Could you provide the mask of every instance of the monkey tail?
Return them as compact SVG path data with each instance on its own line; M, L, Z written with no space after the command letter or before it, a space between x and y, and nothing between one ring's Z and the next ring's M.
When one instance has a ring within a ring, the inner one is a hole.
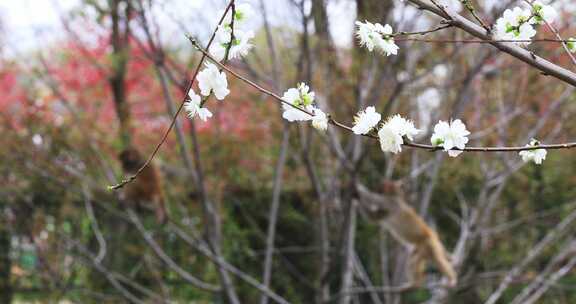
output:
M449 260L445 249L442 244L437 237L432 237L434 238L430 238L429 245L431 252L432 257L436 264L438 268L448 279L448 285L453 288L457 282L457 275L452 265Z

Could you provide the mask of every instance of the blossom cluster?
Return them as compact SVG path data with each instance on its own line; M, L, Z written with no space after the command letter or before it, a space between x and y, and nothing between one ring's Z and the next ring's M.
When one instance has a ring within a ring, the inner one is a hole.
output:
M402 151L402 146L411 141L422 131L415 127L414 123L398 114L389 117L386 121L382 122L382 115L376 111L375 106L369 106L355 115L352 130L356 135L372 135L378 138L382 151L396 154ZM283 118L291 122L304 121L311 121L314 128L324 131L328 128L329 116L315 105L315 93L311 91L308 85L301 83L297 87L288 89L283 95ZM430 140L432 145L443 149L451 157L456 157L463 152L469 140L468 136L471 134L467 129L465 124L459 119L448 121L439 121L434 127L434 131ZM524 162L532 161L537 164L541 164L548 152L544 149L537 149L519 152ZM534 147L539 145L539 141L533 140L526 147Z
M397 114L388 119L381 127L378 133L378 137L380 142L381 148L384 152L388 151L389 152L396 153L401 152L401 148L404 143L404 138L410 139L408 140L413 141L415 136L422 131L415 128L414 123L404 118Z
M396 154L402 151L402 145L409 145L422 130L415 127L414 123L398 114L393 115L384 121L374 106L369 106L355 114L351 131L358 135L367 135L378 139L382 151ZM246 22L254 12L248 4L240 4L236 6L233 14L228 14L215 33L215 43L208 49L214 60L219 61L245 56L252 48L251 40L254 36L254 32L245 29ZM496 35L499 39L516 40L528 40L536 34L533 25L554 21L557 15L553 8L536 1L527 9L517 8L505 10L503 17L496 22ZM282 117L291 122L310 121L313 127L322 131L326 131L330 123L337 124L316 104L316 95L306 83L299 83L296 87L288 89L282 96ZM203 98L190 89L184 108L190 118L198 117L205 122L212 114L203 104L209 96L214 95L217 100L223 100L230 92L226 75L214 63L206 63L204 68L197 76L199 90ZM464 151L470 134L465 125L460 119L440 121L434 126L430 141L433 146L443 149L451 157L456 157ZM356 33L361 45L372 51L377 50L386 55L396 55L399 48L394 42L392 26L366 22L356 22L357 28ZM546 157L547 150L535 148L519 152L523 161L541 164ZM569 50L576 50L576 39L570 39L567 43ZM541 144L534 139L525 147L537 147Z
M354 119L354 124L351 130L358 135L366 135L374 132L380 141L381 149L385 152L397 153L402 151L402 146L405 142L405 139L413 141L415 136L422 131L417 129L412 121L408 120L397 114L390 117L385 122L380 124L382 115L376 111L375 107L370 106L365 109L358 112ZM325 113L314 105L315 93L310 91L309 86L301 82L297 87L288 89L284 94L282 99L285 103L283 106L283 118L291 122L300 121L312 121L312 125L316 128L322 130L326 130L329 122L328 117ZM433 144L444 148L448 152L450 156L456 156L463 151L451 150L454 148L463 149L468 140L466 136L470 134L464 125L459 119L449 124L441 121L436 125L434 134L432 137Z
M226 15L222 24L218 26L213 43L208 51L215 60L220 61L226 59L234 59L246 56L253 46L251 40L254 36L254 32L246 29L247 22L253 14L253 10L249 4L239 4L235 6L234 13L230 12ZM200 71L197 77L199 90L201 95L207 98L213 94L217 100L223 100L230 92L226 75L224 72L220 71L216 65L212 63L206 63L204 69ZM184 108L188 115L192 120L197 115L203 122L212 117L212 114L207 108L203 107L203 99L191 89L188 93L188 101L184 104Z
M546 23L552 23L557 19L558 15L557 11L550 5L546 5L539 1L535 1L526 8L517 7L505 10L502 17L497 20L494 29L494 38L501 40L519 41L514 43L525 46L530 45L530 41L536 34L535 26Z
M223 23L219 25L215 36L215 40L209 50L209 52L215 60L221 61L225 59L227 54L227 59L234 59L246 56L253 47L251 40L255 37L254 31L246 29L248 21L254 14L252 7L248 4L244 3L235 6L233 19L232 17L232 13L227 14Z
M396 114L380 125L377 134L381 147L384 152L398 153L402 151L402 145L405 144L405 140L413 141L415 136L422 132L415 127L412 121L408 120L397 114ZM435 125L431 141L433 145L441 147L448 152L449 156L456 157L461 153L468 141L467 136L471 133L466 130L466 126L458 119L449 123L441 121ZM377 113L374 107L369 107L361 111L356 115L353 130L355 134L368 134L376 129L381 118L381 114Z
M543 149L537 149L535 150L527 150L519 152L519 154L524 162L527 162L532 161L536 164L540 165L546 157L547 155L547 150ZM535 147L540 145L539 141L535 139L532 139L528 145L525 146L528 147Z
M312 121L312 126L320 130L326 130L328 126L328 116L320 109L315 106L315 93L310 90L309 86L301 82L297 87L288 89L283 95L282 99L285 103L283 105L283 118L291 122L298 121Z
M373 23L366 21L364 22L356 21L357 30L356 35L360 41L360 45L366 47L371 52L375 49L388 56L393 55L397 55L399 48L395 43L392 35L393 31L391 26L387 24L383 26L378 23Z

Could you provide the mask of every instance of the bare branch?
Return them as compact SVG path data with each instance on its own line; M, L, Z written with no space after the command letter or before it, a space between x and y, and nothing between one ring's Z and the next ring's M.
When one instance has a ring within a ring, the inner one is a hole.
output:
M491 295L485 303L486 304L495 304L509 286L514 278L521 273L521 271L537 257L554 241L563 234L566 230L576 219L576 210L574 210L568 215L553 229L540 241L530 249L525 258L507 274L498 287Z

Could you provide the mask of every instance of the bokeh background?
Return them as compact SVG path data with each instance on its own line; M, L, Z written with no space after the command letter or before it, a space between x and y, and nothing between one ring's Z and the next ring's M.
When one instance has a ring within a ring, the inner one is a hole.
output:
M576 302L575 241L576 155L574 150L550 151L544 165L524 164L517 153L466 153L452 160L441 153L406 148L398 155L381 153L378 143L333 129L323 134L304 124L284 124L277 103L229 75L231 94L222 102L211 100L207 105L216 116L207 122L188 120L183 113L153 163L159 169L170 222L159 225L149 207L135 211L125 203L123 191L106 190L126 176L117 157L124 148L132 145L147 157L159 142L183 96L184 89L201 57L185 36L190 34L205 45L227 2L203 0L1 0L0 9L0 303L231 303L235 292L240 303L275 302L271 292L292 303L484 303L499 293L497 303L572 303ZM440 119L461 118L472 132L470 146L523 146L533 137L547 143L574 141L575 89L485 44L441 41L473 39L463 32L453 28L424 36L437 42L399 41L400 55L387 57L361 50L352 33L355 19L391 24L396 31L426 30L439 24L440 19L399 0L249 0L255 14L248 24L256 33L254 50L244 59L229 62L232 69L278 94L302 81L310 84L320 106L340 120L351 124L355 112L372 104L385 116L398 113L410 118L425 132L415 140L427 144L434 124ZM450 252L460 277L455 289L439 288L440 275L431 266L426 287L405 293L386 289L404 283L407 250L352 204L350 182L357 179L378 193L383 180L402 180L410 204L436 229ZM562 16L554 24L565 38L576 35L576 7L572 1L552 1ZM559 44L538 42L528 46L529 50L573 71L574 65ZM522 1L470 1L487 23L493 24L506 8L523 5ZM472 20L459 1L447 0L443 3ZM553 34L542 26L537 38L553 38Z

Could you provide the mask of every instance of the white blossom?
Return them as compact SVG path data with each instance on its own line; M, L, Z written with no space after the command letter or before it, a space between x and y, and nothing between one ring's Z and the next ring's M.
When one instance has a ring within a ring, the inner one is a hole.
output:
M253 39L255 35L253 31L248 31L234 30L234 40L232 41L231 29L225 26L220 25L216 33L215 40L209 50L210 53L215 60L222 61L225 57L226 51L230 45L228 56L228 59L234 59L246 56L253 47L251 40Z
M217 61L219 62L225 59L226 47L222 45L214 43L210 46L209 51L210 55Z
M466 128L465 124L461 120L457 119L449 123L444 121L441 121L435 125L433 134L431 138L431 143L435 146L442 146L444 150L448 152L449 156L454 157L458 156L463 151L455 150L450 150L453 148L464 149L469 140L467 137L470 133Z
M367 21L363 23L359 21L356 21L357 29L356 34L360 41L361 46L365 46L369 51L373 51L376 44L375 37L380 36L376 31L374 24Z
M531 11L516 7L517 8L505 10L502 17L497 20L495 28L494 37L500 40L531 40L536 33L536 32L531 24L533 18L531 18ZM530 43L525 41L516 43L525 46Z
M188 117L192 119L197 115L201 120L205 121L209 118L212 117L212 113L206 108L201 107L201 97L192 90L190 90L188 94L189 100L184 104L184 108L187 113Z
M222 61L225 57L226 51L229 47L228 59L233 59L246 56L253 47L251 40L256 36L252 30L246 30L246 22L254 16L254 11L249 3L247 3L235 4L234 22L232 25L232 10L227 14L222 24L218 26L216 33L214 42L209 49L209 53L218 61ZM234 40L231 39L232 32L234 33Z
M525 162L533 161L535 164L540 165L545 159L547 155L547 150L545 149L538 149L534 150L527 150L519 152L519 155L523 158L521 159ZM528 145L526 145L526 147L530 147L539 146L540 144L537 140L533 139L532 139Z
M240 4L236 4L235 7L234 24L234 28L240 28L249 20L255 15L254 11L251 5L247 3L242 3ZM231 22L231 15L232 15L231 10L226 16L223 23L230 26Z
M215 60L220 61L224 60L227 45L230 43L230 30L223 25L219 25L216 31L215 38L212 44L209 49L209 53Z
M522 41L531 40L536 34L537 33L535 29L531 25L527 23L523 23L519 28L518 32L516 35L516 39ZM519 42L519 44L523 45L527 45L531 43L529 42Z
M414 136L418 134L421 131L415 128L413 122L406 119L397 114L387 120L382 126L378 132L379 142L380 140L381 149L385 152L389 152L396 153L401 152L401 147L404 142L403 136L408 138L409 140L413 140Z
M555 8L550 5L546 5L539 1L535 1L531 6L534 17L530 21L537 24L541 24L545 22L549 23L553 23L557 18L558 14Z
M390 36L393 32L392 27L387 24L383 26L377 23L376 26L378 32L382 35L378 41L378 45L379 50L388 56L393 55L397 55L399 47L395 44L394 39Z
M287 90L284 94L282 98L285 102L292 104L293 106L283 104L283 118L291 122L296 121L306 121L314 119L312 116L294 107L295 106L306 110L311 113L314 112L313 101L314 103L315 93L310 91L309 87L305 83L301 83L295 88L291 88Z
M328 116L321 110L315 107L314 111L314 115L312 119L312 126L317 129L321 131L323 131L327 130L328 126Z
M206 63L205 69L200 72L197 77L199 86L200 92L203 96L209 96L212 92L218 100L223 100L230 92L228 86L227 78L225 73L219 71L216 65L210 63Z
M354 125L352 129L354 133L359 135L362 134L366 134L373 128L378 124L381 119L381 114L377 113L374 107L370 106L363 111L358 112L354 119Z
M198 111L198 115L201 120L206 121L213 116L211 112L206 108L199 108Z
M396 153L401 152L401 148L403 143L403 139L396 130L394 130L390 125L384 124L378 132L378 136L382 151Z
M284 104L283 105L283 112L282 117L290 122L299 121L307 121L312 119L312 116L300 110L288 105ZM306 107L304 109L310 112L314 110L315 109L312 106Z
M531 22L531 9L523 9L519 7L516 7L512 9L506 9L503 14L503 19L511 26L515 27L527 22Z
M378 23L373 24L373 23L366 21L364 22L356 21L357 28L356 35L359 38L361 46L365 46L371 52L375 49L388 56L397 54L399 47L396 45L392 36L393 31L391 26L387 24L384 26Z
M398 113L389 119L386 123L390 128L397 132L400 137L406 136L409 140L414 140L414 136L415 136L421 131L415 127L413 122L402 117Z
M244 32L238 31L238 35L236 36L232 46L230 50L230 59L238 58L246 56L253 47L254 46L251 41L255 36L254 32L250 31Z

